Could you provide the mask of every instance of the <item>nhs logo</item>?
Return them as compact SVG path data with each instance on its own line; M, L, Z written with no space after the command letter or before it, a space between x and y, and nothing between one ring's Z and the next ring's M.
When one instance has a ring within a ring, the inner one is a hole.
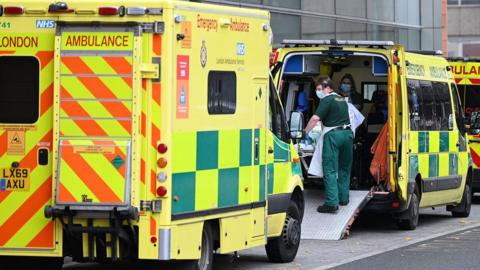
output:
M36 28L55 28L56 24L54 20L36 20Z

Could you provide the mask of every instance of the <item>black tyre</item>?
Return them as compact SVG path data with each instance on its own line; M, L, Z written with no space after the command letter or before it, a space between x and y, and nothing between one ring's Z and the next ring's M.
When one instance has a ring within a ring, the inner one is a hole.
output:
M399 228L399 229L406 230L413 230L417 227L419 218L419 198L417 190L412 194L411 202L407 210L405 210L409 213L407 214L408 218L406 219L401 219L397 220L397 224Z
M295 201L291 201L287 210L287 213L282 233L279 237L268 240L266 247L266 252L268 257L271 262L283 263L287 263L293 261L296 256L300 244L301 230L301 216L298 205Z
M201 256L198 260L194 260L186 262L186 267L179 267L182 268L196 270L211 270L213 262L213 234L212 229L209 223L205 223L203 228L202 235L202 241L200 249Z
M472 201L472 194L470 186L466 183L464 190L462 200L460 204L451 211L453 217L468 217L470 214L471 207Z

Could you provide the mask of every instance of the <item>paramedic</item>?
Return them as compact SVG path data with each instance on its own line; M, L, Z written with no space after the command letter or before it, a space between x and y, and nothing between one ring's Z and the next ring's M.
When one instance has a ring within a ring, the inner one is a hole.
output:
M332 80L326 77L320 79L316 86L316 93L320 100L317 110L311 118L304 131L309 132L314 128L318 121L322 121L324 137L322 154L323 160L322 164L324 177L324 182L326 193L326 199L325 204L318 207L317 211L323 213L335 213L338 209L338 205L347 205L349 201L349 186L353 152L353 136L350 125L348 106L344 98L333 91Z
M356 91L355 82L352 75L348 73L346 73L342 78L340 81L340 85L339 89L343 96L347 97L349 103L353 104L357 109L361 111L363 106L363 100L360 94Z

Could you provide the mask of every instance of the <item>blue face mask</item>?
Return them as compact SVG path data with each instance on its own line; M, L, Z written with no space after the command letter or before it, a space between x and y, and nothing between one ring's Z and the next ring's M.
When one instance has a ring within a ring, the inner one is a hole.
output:
M326 96L323 91L316 91L316 94L319 99L322 99Z
M349 84L341 84L340 89L343 93L348 94L350 93L351 89L351 85Z

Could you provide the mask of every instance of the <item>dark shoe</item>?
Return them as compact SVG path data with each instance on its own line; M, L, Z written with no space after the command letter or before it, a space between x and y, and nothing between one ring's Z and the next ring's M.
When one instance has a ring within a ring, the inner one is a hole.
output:
M339 205L344 206L348 205L349 201L341 201L340 200Z
M317 208L317 210L318 212L323 213L336 213L338 210L338 206L336 207L326 205L322 205Z

